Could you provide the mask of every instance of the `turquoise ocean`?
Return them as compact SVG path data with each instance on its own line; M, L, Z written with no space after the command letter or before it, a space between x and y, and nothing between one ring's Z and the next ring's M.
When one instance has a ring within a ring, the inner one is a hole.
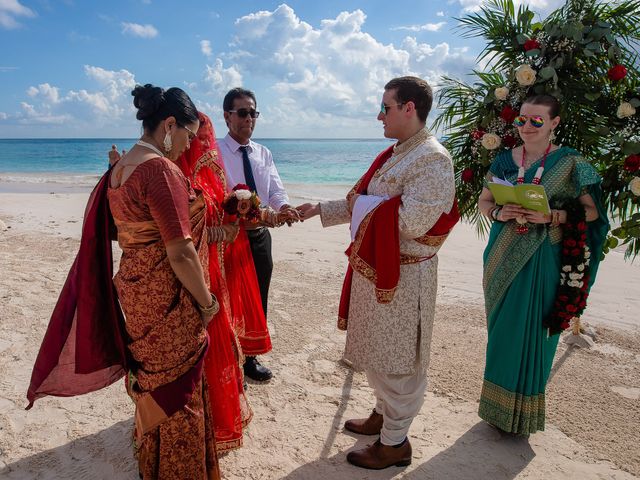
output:
M18 192L25 191L38 192L85 191L91 188L107 168L107 154L113 143L121 149L129 149L137 139L0 139L0 192ZM280 175L291 195L310 198L321 197L333 198L333 193L345 191L350 186L364 173L377 154L391 144L388 139L255 139L271 150Z

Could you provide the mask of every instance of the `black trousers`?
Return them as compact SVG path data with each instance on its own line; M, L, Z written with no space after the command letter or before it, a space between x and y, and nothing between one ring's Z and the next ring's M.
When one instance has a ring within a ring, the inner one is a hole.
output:
M252 254L261 296L263 311L266 319L267 313L268 293L273 269L272 252L272 239L268 228L261 228L256 230L247 230L247 233Z

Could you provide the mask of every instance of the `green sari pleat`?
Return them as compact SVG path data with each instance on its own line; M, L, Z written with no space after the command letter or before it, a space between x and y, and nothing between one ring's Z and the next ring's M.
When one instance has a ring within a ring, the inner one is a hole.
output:
M560 335L548 336L548 330L542 327L543 319L549 314L553 306L560 277L560 249L562 233L560 227L531 226L529 233L522 235L516 234L514 222L503 223L495 222L492 227L487 247L484 254L484 284L488 334L485 372L479 407L479 417L505 431L525 436L545 428L545 390ZM574 149L562 148L549 155L542 181L551 199L590 193L601 215L599 219L589 223L589 242L591 250L591 285L595 279L602 247L608 228L608 222L600 199L600 180L595 171ZM517 169L508 151L497 157L488 175L506 179L516 183ZM525 181L530 183L539 164L535 162L525 174Z

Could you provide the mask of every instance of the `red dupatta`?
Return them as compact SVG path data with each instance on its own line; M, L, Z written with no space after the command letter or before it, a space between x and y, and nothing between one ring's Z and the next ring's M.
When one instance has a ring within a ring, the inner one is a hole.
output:
M367 215L360 225L354 241L350 245L345 253L349 258L349 263L343 284L339 306L338 329L347 330L351 289L354 269L374 284L377 303L390 303L393 299L399 280L401 263L413 263L426 260L431 257L409 259L405 262L401 260L399 245L399 207L401 203L401 197L397 196L383 202ZM432 228L424 235L416 239L419 243L430 244L430 240L435 239L434 245L440 245L460 218L455 198L450 212L442 214ZM348 194L348 201L356 194L367 194L368 185L375 174L393 154L394 146L391 146L379 154L367 171Z
M80 248L53 312L33 369L27 396L29 403L27 409L31 408L35 400L46 395L61 396L73 396L87 393L106 387L125 375L130 365L127 347L128 337L113 281L113 262L111 244L111 234L115 228L107 200L110 177L110 171L103 175L91 194L85 211Z
M211 345L205 359L205 370L212 406L212 417L215 430L216 449L219 453L242 446L242 428L251 418L251 412L244 397L243 380L239 362L240 353L232 326L231 307L229 296L231 290L224 276L223 243L209 243L209 265L210 289L219 301L220 310L209 324L207 329L210 337ZM177 164L185 175L190 179L195 190L201 192L205 199L207 211L206 222L209 227L222 225L224 215L222 204L226 194L226 184L222 159L219 152L212 123L208 116L199 112L200 127L189 148L179 157Z

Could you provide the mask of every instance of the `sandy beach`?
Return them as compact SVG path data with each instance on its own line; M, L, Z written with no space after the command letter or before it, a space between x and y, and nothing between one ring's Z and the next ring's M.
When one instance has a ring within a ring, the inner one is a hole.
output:
M526 439L507 438L480 421L476 413L483 371L486 334L481 282L484 239L478 239L472 226L459 224L439 254L439 295L426 401L410 432L414 458L410 467L373 472L347 465L345 453L375 440L343 431L344 420L369 414L374 399L363 374L351 371L341 360L345 334L336 329L336 313L346 260L343 253L349 237L346 225L323 230L317 218L304 223L273 230L275 266L270 296L270 328L275 349L263 359L275 374L269 384L249 384L248 395L256 416L246 431L244 447L221 458L224 479L549 479L640 479L640 295L640 263L625 262L621 251L613 251L603 263L583 320L597 329L597 345L588 351L560 343L547 393L547 429ZM33 364L54 305L79 244L81 218L88 193L18 193L4 189L0 199L0 479L138 479L131 441L133 407L120 381L103 391L75 398L45 397L27 412L25 396ZM291 189L298 199L323 197L327 191L307 191L298 184Z

